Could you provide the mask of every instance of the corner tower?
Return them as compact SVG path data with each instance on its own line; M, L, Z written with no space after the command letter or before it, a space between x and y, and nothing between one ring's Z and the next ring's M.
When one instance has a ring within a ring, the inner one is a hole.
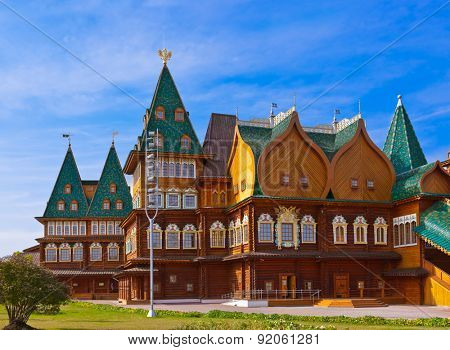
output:
M401 95L399 95L397 104L387 137L385 143L383 151L391 161L395 169L397 175L422 166L428 163L426 159L407 113L403 105Z

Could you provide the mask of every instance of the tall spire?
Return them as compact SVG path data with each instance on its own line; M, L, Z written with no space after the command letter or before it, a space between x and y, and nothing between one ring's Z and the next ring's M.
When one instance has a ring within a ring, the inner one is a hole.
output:
M405 109L402 100L402 96L398 94L398 101L386 140L383 151L391 161L395 169L397 174L405 172L421 166L427 164L427 162L411 122Z

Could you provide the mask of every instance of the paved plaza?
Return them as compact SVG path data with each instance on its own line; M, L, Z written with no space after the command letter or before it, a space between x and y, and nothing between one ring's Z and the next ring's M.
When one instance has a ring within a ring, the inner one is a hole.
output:
M407 319L426 318L440 317L445 318L450 318L450 307L430 306L398 305L391 305L386 307L366 308L351 308L297 307L267 307L249 308L230 306L215 302L191 303L169 303L163 304L159 303L155 305L155 310L167 310L189 312L196 311L205 313L212 310L218 310L234 312L274 314L282 314L312 316L347 316L352 317L369 316L377 316L387 318L403 318ZM105 304L129 308L135 308L148 309L148 304L132 305L122 305L116 301L102 300L88 300L95 304Z

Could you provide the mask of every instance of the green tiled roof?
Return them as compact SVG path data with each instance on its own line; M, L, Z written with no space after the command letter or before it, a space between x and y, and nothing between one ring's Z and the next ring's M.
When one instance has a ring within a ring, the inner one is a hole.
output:
M147 111L150 117L147 122L146 131L155 131L157 128L164 138L163 152L168 152L192 154L202 154L202 149L189 118L173 79L166 64L165 63L161 71L150 107ZM180 140L183 135L189 136L191 140L191 147L187 150L182 150ZM155 119L155 111L158 106L163 106L165 111L165 120ZM175 117L174 113L177 108L183 108L185 113L183 122L175 121ZM141 145L141 149L144 149L144 143L145 129L140 139Z
M441 250L450 255L450 204L446 201L438 201L421 214L420 225L415 228L415 232L421 236L429 243Z
M400 174L427 164L427 162L410 120L401 100L401 95L399 99L390 127L386 140L383 151L391 161L397 174Z
M433 167L436 163L431 163L416 168L398 175L395 183L392 190L392 200L399 200L411 197L417 195L421 193L420 182L423 175Z
M110 149L96 190L88 211L87 216L92 217L125 217L132 209L132 200L128 185L124 176L121 165L114 146L113 144ZM103 210L103 203L104 199L108 199L110 202L110 210ZM123 206L123 210L117 210L115 207L116 200L122 200ZM116 193L110 193L110 184L112 183L116 184Z
M70 145L69 146L52 192L45 211L43 217L52 218L76 218L84 216L86 213L88 208L88 204L82 187L82 183L73 153ZM73 200L78 201L78 211L70 211L70 205ZM65 201L65 207L64 211L60 211L56 208L59 200ZM71 184L71 194L64 194L64 188L66 184Z

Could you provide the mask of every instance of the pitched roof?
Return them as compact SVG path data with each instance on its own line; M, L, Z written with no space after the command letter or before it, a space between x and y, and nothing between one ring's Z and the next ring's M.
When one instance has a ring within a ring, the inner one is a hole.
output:
M421 180L423 175L435 166L435 163L430 163L405 172L404 172L396 177L396 181L393 187L392 192L392 200L399 200L415 196L423 192L422 191L420 185Z
M450 202L448 199L443 201L439 201L435 203L421 214L420 221L420 225L413 230L420 235L427 242L449 255L450 255Z
M162 135L164 140L162 151L167 152L194 154L202 154L202 149L192 125L174 81L166 64L164 64L160 74L150 107L147 111L148 117L146 125L140 138L140 147L144 150L144 142L145 130L154 132L157 128ZM181 137L186 134L191 140L191 148L186 150L181 149ZM163 106L165 113L165 120L156 119L155 114L157 106ZM175 121L175 110L182 107L184 111L184 121Z
M398 101L386 140L383 151L391 161L398 175L399 174L414 169L427 164L427 162L410 120L401 100L400 94L398 97Z
M76 218L84 216L88 209L88 203L84 193L80 176L72 150L71 146L69 144L66 155L60 170L55 184L45 210L43 217L52 218ZM70 210L70 205L73 200L78 201L78 210L74 211ZM62 211L58 210L57 205L60 200L64 201L65 205ZM64 188L68 183L71 187L70 193L64 193Z
M218 114L212 113L208 126L203 146L203 152L206 154L213 154L215 159L206 159L202 175L207 177L220 176L227 176L226 167L229 155L231 150L236 122L237 119L235 115Z
M88 211L87 216L94 217L125 217L132 209L132 200L128 185L122 170L114 145L111 145L102 173ZM110 200L110 210L103 210L102 206L105 199ZM116 209L115 204L116 200L122 200L123 205L123 209L119 210ZM116 184L116 193L110 193L110 184L112 183Z

